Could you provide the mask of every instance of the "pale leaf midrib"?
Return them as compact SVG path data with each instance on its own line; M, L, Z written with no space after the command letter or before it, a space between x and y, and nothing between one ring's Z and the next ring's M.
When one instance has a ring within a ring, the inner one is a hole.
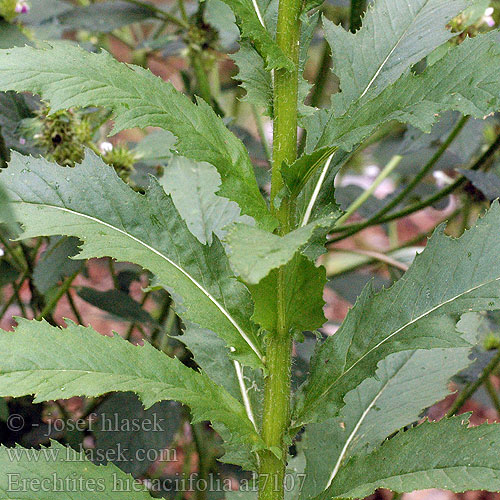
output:
M469 465L462 464L464 465L443 466L439 467L434 466L427 468L418 469L407 473L389 475L379 478L375 482L365 483L360 487L379 484L382 481L400 478L424 473L427 474L437 471L457 470L458 471L473 469L483 469L486 471L492 471L490 470L500 471L500 467L495 467L491 465L486 466L484 465L475 465L473 464ZM340 493L338 498L353 498L351 497L343 497L343 495L349 494L350 491L355 490L361 486L354 487L344 493ZM497 424L489 424L493 426ZM458 494L460 492L454 491Z
M44 207L69 213L95 222L111 229L133 240L163 259L180 272L194 284L217 308L236 330L256 355L262 361L263 357L259 350L248 337L242 328L230 314L199 282L180 266L173 261L158 250L129 233L113 225L103 221L95 217L72 210L65 207L60 207L43 203L37 203L24 201L12 202L14 203L25 204Z
M329 392L334 385L346 375L366 357L385 343L403 330L428 316L442 307L470 293L494 282L500 280L500 276L466 290L463 292L443 302L411 320L393 332L382 340L376 345L370 349L358 359L345 371L334 380L328 386L315 400L315 401L308 406L308 412L315 408L324 398ZM304 414L304 410L300 413Z

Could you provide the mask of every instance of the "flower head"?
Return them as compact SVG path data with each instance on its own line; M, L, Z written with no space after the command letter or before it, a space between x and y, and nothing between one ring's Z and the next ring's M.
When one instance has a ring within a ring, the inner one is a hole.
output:
M492 16L494 12L494 8L492 7L488 7L485 11L483 16L482 19L483 23L487 24L490 28L491 27L495 26L495 21Z
M18 0L15 7L15 12L18 14L25 14L29 12L30 11L30 7L28 3L24 0Z

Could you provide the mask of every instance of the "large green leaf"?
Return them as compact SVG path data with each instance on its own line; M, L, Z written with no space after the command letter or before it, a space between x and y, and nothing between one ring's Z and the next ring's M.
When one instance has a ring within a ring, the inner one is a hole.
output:
M417 256L407 273L389 289L374 293L371 286L367 286L337 332L319 346L311 362L311 374L304 391L304 397L296 409L294 419L297 425L313 421L319 421L336 416L344 404L345 395L360 384L363 380L374 375L378 362L395 352L419 348L423 349L457 347L465 343L457 334L447 315L473 311L500 309L500 253L498 243L500 231L500 205L495 203L485 217L479 220L477 225L458 239L447 238L443 233L443 225L438 228L422 253Z
M323 500L335 498L364 498L379 488L385 488L400 492L408 492L419 489L437 488L460 492L479 489L493 491L500 491L500 469L498 465L498 451L500 447L500 424L485 424L469 429L463 415L450 419L446 419L433 423L427 422L405 432L401 432L369 455L352 458L340 471L331 487L316 499Z
M44 100L49 101L52 112L71 107L100 106L112 109L115 116L115 131L136 127L157 126L170 131L178 138L176 149L181 155L200 161L205 161L217 167L222 180L220 195L238 203L244 214L251 216L265 229L274 228L274 221L258 188L249 156L241 141L232 134L207 103L201 101L196 105L172 86L145 69L120 63L105 51L94 55L72 44L57 43L42 49L27 47L0 51L0 89L33 92L41 95Z
M350 103L369 93L376 94L392 83L411 66L419 61L456 34L445 28L448 22L466 7L466 0L412 0L408 2L397 0L377 0L364 16L362 27L355 35L342 27L325 20L325 35L332 49L333 69L340 80L341 92L334 97L334 107L345 110Z
M6 225L9 230L15 230L15 218L10 202L10 198L7 191L4 187L0 185L0 221Z
M138 264L156 275L158 283L174 293L177 312L185 319L212 330L225 340L227 345L235 349L233 355L243 363L258 367L262 365L261 348L255 325L249 320L253 308L248 290L233 277L222 245L216 237L211 245L202 245L190 232L170 199L155 180L145 196L135 192L118 178L114 171L93 153L89 152L82 164L75 167L64 169L43 159L36 159L15 154L8 169L1 175L0 182L8 185L16 216L24 225L25 231L22 238L62 234L79 238L85 243L78 258L109 257Z
M89 327L82 327L70 322L65 329L55 328L44 321L40 322L18 319L19 324L14 332L0 331L0 395L18 397L34 393L36 402L80 396L94 397L110 392L135 392L147 408L162 400L175 400L190 406L194 421L209 420L223 425L231 435L229 441L238 442L252 449L262 448L263 443L254 426L246 415L244 407L225 390L202 373L197 372L184 365L176 358L170 358L146 342L143 346L136 346L118 336L110 337L101 335Z
M373 99L368 94L358 100L342 115L336 114L334 108L331 112L319 111L308 124L308 150L316 143L316 147L336 146L349 151L375 130L377 126L392 120L408 123L428 132L436 121L438 114L446 110L457 110L464 114L482 118L500 108L500 74L495 70L500 62L500 36L497 30L465 41L419 75L407 73Z
M23 500L87 500L91 498L100 498L104 500L152 500L146 488L114 465L100 466L95 465L86 458L84 452L78 452L53 440L50 448L28 449L18 446L14 448L0 447L0 467L2 471L0 478L0 500L16 499Z
M303 499L315 497L332 484L342 465L353 455L359 453L365 454L382 443L385 438L402 427L418 420L421 411L448 395L448 383L450 378L470 363L468 347L451 349L440 349L408 351L392 354L379 363L375 377L367 379L345 397L345 406L338 417L316 424L310 424L307 428L307 443L305 451L307 463L304 487L301 493Z

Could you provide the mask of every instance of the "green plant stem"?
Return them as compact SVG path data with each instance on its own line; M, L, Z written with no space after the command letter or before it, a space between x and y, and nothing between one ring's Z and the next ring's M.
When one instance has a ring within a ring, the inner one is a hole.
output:
M181 16L184 22L186 23L190 22L188 20L188 16L186 10L185 5L183 0L178 0L178 5Z
M78 323L78 324L83 325L83 320L81 315L69 290L66 292L66 296L71 309Z
M500 415L500 400L497 391L492 382L490 377L488 377L485 381L485 387L496 410L499 415Z
M385 216L378 220L371 219L363 223L355 224L349 224L333 228L332 233L344 232L337 238L330 240L329 245L342 240L366 228L371 226L388 222L411 214L430 206L452 193L469 180L464 176L459 176L454 182L424 200L413 204L397 212ZM479 170L489 162L500 147L500 134L493 143L469 169L475 171Z
M71 286L74 280L80 272L81 270L80 268L67 278L59 288L57 292L50 300L45 306L35 319L39 321L44 318L48 315L54 310L62 296L66 294Z
M408 265L405 264L397 260L386 254L370 250L356 249L350 249L349 252L370 257L377 261L382 262L392 267L396 268L405 272L408 270Z
M284 482L287 452L285 437L289 426L290 401L292 337L289 331L286 310L285 284L289 267L283 266L278 270L277 287L277 330L268 335L266 349L266 369L262 431L263 439L269 449L260 453L259 480L259 500L284 500ZM301 0L279 0L276 41L282 50L294 64L294 70L279 69L274 72L274 113L273 162L271 192L271 208L279 222L279 232L282 236L290 231L290 200L284 199L278 209L274 204L275 197L281 191L283 184L280 170L284 163L290 164L297 158L297 141L298 71L299 53Z
M25 271L19 280L19 282L17 285L14 281L13 286L13 292L7 302L5 303L0 311L0 320L3 318L8 309L16 299L20 302L19 292L24 282L29 276L29 272Z
M24 271L27 267L25 263L19 257L14 251L9 244L9 243L0 232L0 242L4 246L5 252L5 253L11 257L13 265L18 268L19 271Z
M115 269L114 261L112 258L108 258L108 266L110 274L112 279L113 285L115 289L119 290L119 284Z
M494 370L496 369L500 362L500 348L497 353L491 360L484 369L479 377L476 381L472 383L467 385L466 387L455 400L452 406L446 415L447 419L457 413L468 399L473 395L480 386L484 384Z
M297 136L298 116L297 112L298 100L298 66L299 56L300 22L299 18L302 4L299 0L280 0L278 14L276 41L285 54L289 57L294 64L294 69L290 71L286 69L279 69L274 72L274 110L275 114L273 136L273 164L271 194L271 202L274 210L274 199L283 187L283 182L280 171L283 163L291 164L297 158ZM288 226L288 210L284 208L281 218L278 213L278 218L283 226ZM287 230L283 227L282 232Z
M191 61L192 65L195 75L198 88L199 94L208 104L212 104L213 100L209 81L202 60L202 56L200 52L196 48L191 48Z
M366 190L355 200L351 204L348 208L344 215L337 220L337 224L341 224L354 214L369 198L374 193L377 188L392 172L399 164L403 157L399 155L395 155L384 168L377 177L374 181L372 185Z
M362 23L362 16L366 8L366 0L351 0L350 21L350 31L354 33L356 31L361 27Z
M268 373L265 382L265 391L263 413L263 425L262 436L268 447L272 448L275 453L268 451L262 452L260 456L259 487L259 500L283 500L284 496L283 486L285 471L286 456L287 452L284 437L289 424L289 410L291 367L291 353L292 345L290 336L288 332L280 334L277 332L270 335L268 339L266 354L266 362ZM276 452L280 453L280 457L276 456Z

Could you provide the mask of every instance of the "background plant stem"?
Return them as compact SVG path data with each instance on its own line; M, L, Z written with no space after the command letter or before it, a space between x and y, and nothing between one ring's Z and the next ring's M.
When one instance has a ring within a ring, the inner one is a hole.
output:
M432 205L452 193L467 181L466 176L459 176L453 183L440 190L434 194L423 200L415 203L397 212L385 216L379 219L372 218L363 223L349 224L337 227L332 230L333 233L338 232L344 232L341 236L331 240L329 244L342 240L368 227L398 219L411 214ZM500 147L500 134L493 143L476 161L469 169L475 171L489 164L497 151Z
M498 350L497 354L493 357L477 380L466 387L455 400L452 406L445 416L448 418L456 414L461 408L464 404L475 392L485 382L500 363L500 350Z

